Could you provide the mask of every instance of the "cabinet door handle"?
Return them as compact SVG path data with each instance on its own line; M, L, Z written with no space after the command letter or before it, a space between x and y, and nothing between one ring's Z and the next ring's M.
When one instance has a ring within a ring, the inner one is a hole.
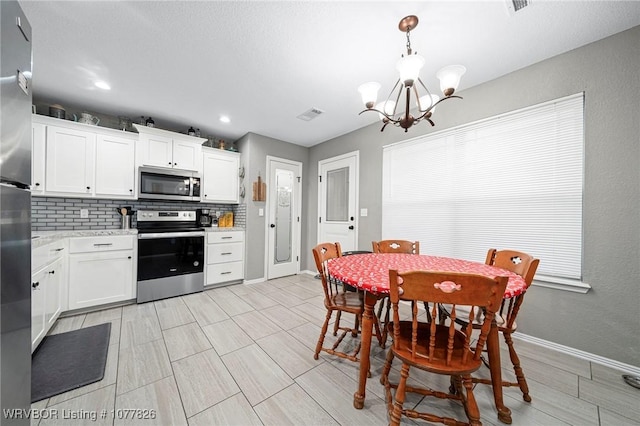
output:
M55 270L51 270L53 271L49 271L49 274L55 274Z
M129 188L129 192L132 192L134 190L130 189Z
M36 282L32 283L32 288L37 289L37 287L38 287L40 283L39 282Z
M89 190L90 190L90 186L87 186L86 189Z
M108 246L112 246L114 244L112 243L93 243L94 247Z
M225 253L221 253L221 255L230 255L233 253L231 252L223 252Z
M126 258L131 259L132 259L132 256L129 256Z
M168 165L172 165L172 162L169 162Z
M55 248L57 249L52 249L52 251L54 251L58 252L64 250L64 248Z
M177 163L173 163L174 166L177 166Z
M40 183L35 183L35 186L40 186Z
M224 236L220 238L223 239L230 239L234 237L229 236Z
M226 272L221 272L221 275L230 274L232 273L229 271Z

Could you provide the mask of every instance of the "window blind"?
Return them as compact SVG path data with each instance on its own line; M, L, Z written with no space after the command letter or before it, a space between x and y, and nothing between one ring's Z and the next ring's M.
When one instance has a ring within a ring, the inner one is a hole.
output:
M539 275L575 280L581 280L583 159L584 140L583 121L583 93L575 95L384 147L383 158L382 239L396 238L420 241L421 253L460 258L483 262L488 248L513 249L526 252L540 259Z

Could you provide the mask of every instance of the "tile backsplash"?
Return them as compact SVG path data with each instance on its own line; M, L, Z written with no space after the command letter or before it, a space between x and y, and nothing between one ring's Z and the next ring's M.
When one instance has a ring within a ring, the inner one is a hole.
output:
M135 211L142 210L194 210L198 208L207 208L214 211L227 212L234 212L234 227L246 227L246 204L234 205L206 203L171 202L165 201L135 200L93 199L46 197L32 197L31 205L32 209L32 231L81 230L116 229L121 228L121 216L116 210L121 207L129 206ZM88 218L81 218L81 209L88 209ZM133 216L132 228L136 226L136 216Z

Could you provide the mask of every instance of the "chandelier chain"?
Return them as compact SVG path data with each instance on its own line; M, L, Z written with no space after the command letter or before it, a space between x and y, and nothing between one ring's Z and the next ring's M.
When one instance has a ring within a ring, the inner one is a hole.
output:
M407 42L406 46L407 48L407 54L410 55L411 55L412 51L411 49L410 38L410 27L409 27L406 32Z

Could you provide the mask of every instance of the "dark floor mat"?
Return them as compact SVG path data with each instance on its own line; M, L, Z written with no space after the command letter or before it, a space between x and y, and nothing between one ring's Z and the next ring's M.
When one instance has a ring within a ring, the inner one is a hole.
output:
M31 401L34 402L87 385L100 380L104 377L110 335L111 323L107 323L85 328L69 332L47 336L32 356Z

